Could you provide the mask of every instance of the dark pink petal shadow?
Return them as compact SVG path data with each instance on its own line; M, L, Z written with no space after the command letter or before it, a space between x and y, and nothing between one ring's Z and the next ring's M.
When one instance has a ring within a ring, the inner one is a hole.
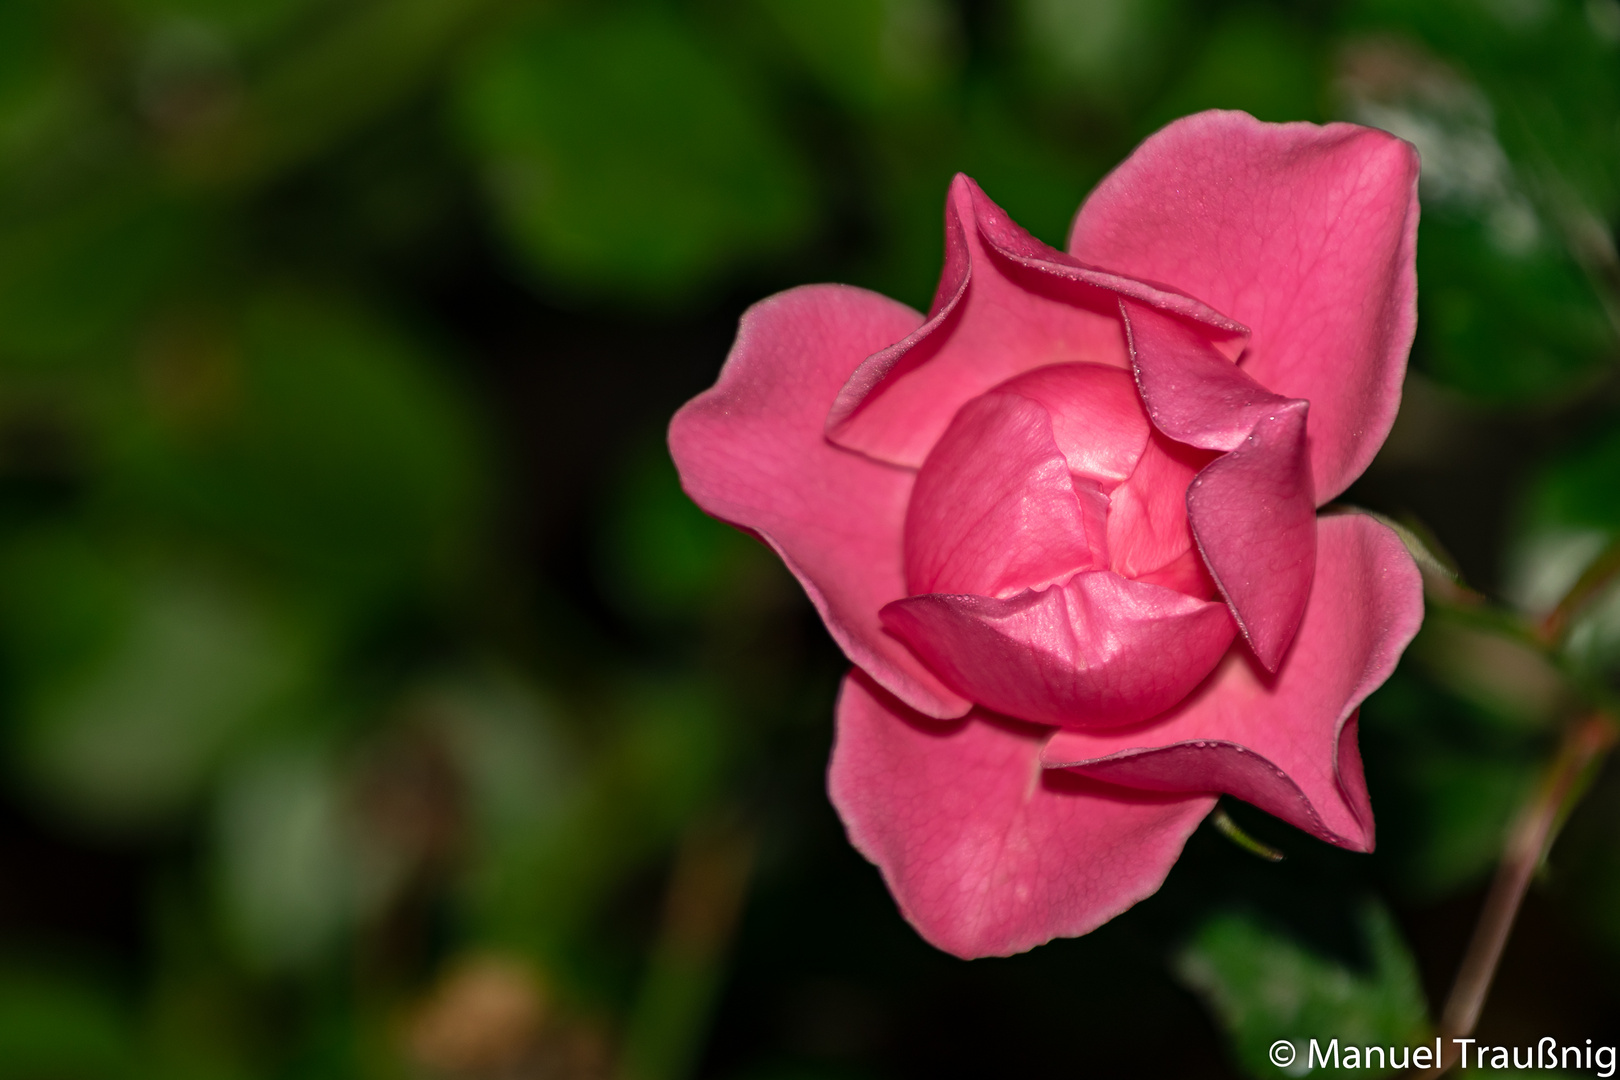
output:
M824 285L792 289L756 304L743 317L737 338L716 385L681 408L670 425L669 444L686 492L709 514L756 533L775 549L803 586L846 656L911 706L932 716L961 716L971 704L941 683L904 645L881 630L878 613L882 605L906 595L902 562L902 530L914 475L832 446L824 437L825 410L850 372L866 355L912 331L923 318L911 309L872 292L844 286Z
M975 398L961 409L918 473L905 524L906 585L911 594L942 592L1005 596L1071 576L1076 570L1106 566L1107 497L1093 484L1075 481L1054 439L1050 416L1040 404L1027 398L998 392Z
M1046 730L979 715L952 722L929 721L883 692L857 671L846 677L837 710L837 732L828 776L829 792L855 847L879 868L904 917L934 946L963 958L1014 955L1054 938L1085 934L1158 890L1190 834L1215 803L1211 795L1167 795L1113 786L1040 768L1039 754Z
M1275 670L1293 639L1308 598L1314 565L1316 528L1306 436L1308 403L1272 394L1223 357L1193 325L1130 301L1122 303L1137 381L1154 427L1184 444L1227 452L1206 467L1186 491L1188 522L1210 572L1255 654L1268 670Z
M928 321L902 340L872 355L849 377L826 418L828 435L838 444L883 461L918 468L962 404L1022 372L1059 363L1081 362L1128 367L1116 299L1125 296L1206 324L1213 335L1233 340L1244 328L1200 302L1164 286L1145 283L1088 266L1036 240L1010 220L968 177L958 175L951 185L946 208L946 261Z
M1321 518L1314 588L1298 637L1281 670L1273 676L1235 650L1195 694L1172 712L1132 731L1058 732L1042 753L1047 768L1067 768L1098 779L1149 790L1223 792L1239 797L1325 840L1354 850L1371 851L1375 831L1356 743L1356 712L1363 699L1386 679L1421 623L1423 608L1420 574L1395 533L1366 515L1348 514Z
M1133 277L1167 282L1246 325L1252 332L1242 366L1256 381L1281 396L1310 401L1310 452L1317 505L1335 498L1366 468L1393 424L1416 319L1417 154L1412 146L1386 133L1347 124L1265 124L1244 113L1214 111L1183 118L1152 136L1094 190L1075 220L1068 247L1076 258Z
M1131 724L1156 715L1182 699L1207 676L1227 650L1236 631L1226 607L1158 586L1129 580L1107 570L1079 573L1065 584L1003 600L981 596L932 594L895 601L882 610L883 625L907 644L956 691L990 709L1023 720L1050 725L1095 727Z

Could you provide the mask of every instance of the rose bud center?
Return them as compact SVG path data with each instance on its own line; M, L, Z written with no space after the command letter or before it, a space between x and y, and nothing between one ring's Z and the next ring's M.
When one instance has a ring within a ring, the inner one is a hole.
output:
M1187 524L1186 491L1195 474L1216 455L1172 441L1152 428L1129 370L1092 363L1066 363L1035 369L1002 383L962 407L920 468L905 523L904 558L909 594L969 594L1004 599L1065 583L1080 572L1110 570L1126 579L1163 586L1205 601L1215 594Z

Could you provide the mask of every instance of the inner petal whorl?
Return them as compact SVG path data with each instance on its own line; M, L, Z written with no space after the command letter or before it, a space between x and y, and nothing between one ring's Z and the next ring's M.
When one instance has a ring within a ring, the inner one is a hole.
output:
M1005 597L1067 579L1078 571L1106 566L1107 497L1095 481L1071 476L1068 462L1055 441L1052 420L1045 407L1028 397L992 391L969 402L957 414L919 470L905 522L904 547L908 593L915 595L938 593Z

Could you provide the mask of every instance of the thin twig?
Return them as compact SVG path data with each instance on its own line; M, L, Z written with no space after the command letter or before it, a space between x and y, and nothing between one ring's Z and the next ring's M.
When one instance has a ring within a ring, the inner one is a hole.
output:
M1615 538L1586 569L1553 611L1544 618L1537 628L1538 635L1546 644L1555 645L1560 641L1574 616L1620 575L1620 538Z
M1436 1078L1456 1063L1455 1039L1465 1039L1473 1033L1507 941L1530 882L1548 850L1572 800L1578 797L1585 781L1619 735L1611 718L1597 712L1570 726L1548 770L1520 812L1508 834L1502 858L1441 1018L1442 1063L1417 1075Z

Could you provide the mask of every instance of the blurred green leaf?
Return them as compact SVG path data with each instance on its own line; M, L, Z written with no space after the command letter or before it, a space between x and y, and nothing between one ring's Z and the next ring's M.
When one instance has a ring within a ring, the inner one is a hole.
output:
M1209 108L1241 109L1269 122L1320 118L1325 70L1324 43L1301 25L1266 7L1240 7L1219 17L1187 67L1152 111L1148 131L1177 117Z
M1029 73L1054 96L1077 91L1102 108L1121 112L1160 75L1177 26L1187 16L1181 0L1022 0L1014 6L1014 18L1020 45L1029 59Z
M1589 281L1534 216L1524 217L1525 226L1507 222L1501 211L1485 207L1488 217L1470 219L1435 208L1424 214L1419 244L1419 276L1427 284L1420 321L1423 346L1417 354L1425 370L1439 381L1487 401L1504 403L1543 400L1563 395L1598 372L1614 353L1613 333ZM1520 208L1514 220L1530 211Z
M1310 1038L1324 1045L1337 1038L1343 1047L1398 1047L1418 1045L1428 1037L1427 1012L1416 967L1390 915L1378 904L1367 902L1360 920L1368 962L1365 970L1357 970L1336 959L1322 956L1244 913L1220 914L1206 922L1176 960L1177 976L1206 1000L1226 1030L1238 1062L1249 1075L1269 1080L1280 1072L1267 1053L1279 1038L1294 1041L1299 1054L1293 1069L1302 1074ZM1326 1069L1324 1075L1388 1075L1395 1070Z
M1378 31L1341 50L1338 90L1350 117L1412 140L1422 156L1423 213L1418 258L1423 289L1417 359L1434 377L1485 400L1504 403L1564 396L1592 377L1615 352L1614 333L1598 287L1614 259L1612 241L1594 215L1611 212L1610 173L1620 159L1609 147L1613 108L1598 106L1603 122L1577 137L1546 112L1578 114L1617 91L1613 64L1604 58L1596 71L1589 28L1546 5L1522 26L1484 5L1425 0L1393 11L1376 2L1351 15L1352 24L1376 10ZM1564 161L1551 147L1566 136L1583 147ZM1579 75L1566 103L1557 85L1584 67L1592 79ZM1390 25L1410 27L1411 37L1389 34ZM1600 92L1591 79L1610 85Z
M115 557L72 533L45 532L16 541L0 556L0 632L21 688L23 722L16 734L31 783L75 817L118 830L137 829L167 820L194 799L224 755L246 734L281 715L311 678L311 643L296 623L226 577L193 567Z
M121 1080L146 1075L136 1047L131 1024L120 1003L103 986L56 971L16 968L0 971L0 1076L22 1080Z
M378 853L359 849L344 813L345 796L334 764L318 745L270 745L238 762L223 778L216 813L217 888L229 933L253 969L274 971L301 968L321 959L340 933L352 927L359 914L366 858Z
M1362 0L1344 13L1351 25L1375 25L1381 32L1405 31L1463 69L1484 88L1497 115L1499 133L1514 164L1525 171L1540 200L1573 198L1601 216L1612 218L1620 192L1620 147L1615 146L1613 123L1620 100L1620 41L1610 0L1581 3L1501 2L1479 3L1468 0Z
M33 174L46 167L63 136L72 131L82 137L88 100L82 76L74 71L55 37L54 6L37 0L14 0L0 6L0 179L0 191L9 188L15 173Z
M686 298L741 261L779 250L803 237L812 210L804 168L761 107L761 94L724 66L688 27L648 6L561 23L540 20L498 37L465 69L458 112L465 135L482 157L495 208L515 247L549 286L565 294L605 294L663 303Z
M179 27L191 27L222 32L239 41L253 41L287 29L319 7L322 0L112 0L112 5L139 22L149 35L154 31L159 35Z
M184 268L201 242L199 209L156 192L148 181L138 175L120 178L113 186L57 208L16 216L0 224L0 365L35 364L79 357L94 349L97 359L106 360L147 307Z
M1620 502L1614 495L1620 488L1620 426L1612 412L1572 439L1568 445L1539 468L1529 487L1526 516L1528 521L1540 526L1582 527L1610 531L1620 531Z
M1509 569L1517 599L1550 610L1620 535L1620 503L1613 494L1620 489L1620 429L1608 414L1579 434L1535 471L1525 498ZM1620 584L1603 581L1600 563L1592 594L1572 613L1565 637L1566 654L1579 671L1599 676L1620 673Z
M418 342L399 328L345 304L291 293L258 296L234 325L187 318L153 336L146 348L139 410L117 444L104 495L111 510L162 514L267 559L270 566L292 572L332 600L349 604L389 597L403 588L441 583L463 570L466 547L481 527L485 492L482 452L466 398Z
M878 111L928 101L945 87L954 73L959 45L955 11L942 0L760 0L815 77L846 105L860 111Z
M167 163L184 184L238 191L259 187L309 162L408 99L476 29L493 0L361 0L331 7L334 17L313 21L313 32L249 72L235 72L229 55L221 57L216 75L227 76L224 86L203 86L220 97L219 106L172 127ZM190 38L209 28L181 22L168 28ZM182 64L179 92L186 94L188 78Z
M627 614L639 620L662 621L697 615L718 609L735 608L742 579L756 577L768 557L759 542L701 512L683 490L666 448L660 442L635 455L612 493L599 548L603 586Z
M1361 711L1360 732L1369 785L1380 814L1379 859L1391 868L1393 882L1401 893L1418 900L1434 900L1480 881L1499 859L1510 818L1534 785L1543 740L1446 694L1405 665L1365 703Z

